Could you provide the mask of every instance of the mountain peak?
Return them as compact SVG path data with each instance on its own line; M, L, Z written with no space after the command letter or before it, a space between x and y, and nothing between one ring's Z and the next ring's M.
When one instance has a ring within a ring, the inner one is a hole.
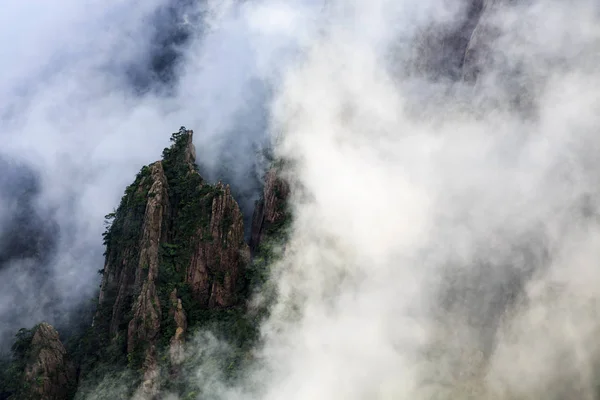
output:
M163 161L182 162L186 163L191 170L196 170L196 151L193 142L193 130L187 130L183 125L178 132L172 133L170 140L172 144L169 148L165 148L163 152Z
M133 183L127 189L119 207L113 215L112 223L105 234L106 256L98 308L94 322L97 335L104 342L117 349L117 358L126 359L131 368L143 371L142 394L152 397L159 390L158 373L158 354L172 344L173 366L178 360L177 354L181 353L187 327L202 322L201 310L207 311L231 308L240 305L239 292L244 280L244 271L250 261L250 250L244 239L244 230L242 213L228 186L219 182L215 185L207 184L200 175L195 164L195 149L193 143L193 131L182 128L171 135L171 147L164 149L162 160L143 167Z

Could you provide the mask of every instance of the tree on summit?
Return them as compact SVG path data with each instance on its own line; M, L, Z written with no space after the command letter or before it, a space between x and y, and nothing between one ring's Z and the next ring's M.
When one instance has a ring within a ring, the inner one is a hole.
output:
M187 132L185 126L181 126L178 132L173 133L171 136L170 141L175 142L184 134Z

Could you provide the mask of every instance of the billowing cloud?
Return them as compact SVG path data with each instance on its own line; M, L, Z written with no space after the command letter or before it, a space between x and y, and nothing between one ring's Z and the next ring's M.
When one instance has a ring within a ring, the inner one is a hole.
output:
M323 35L310 46L303 62L288 70L273 110L273 130L282 138L278 153L295 161L291 176L296 185L294 231L277 282L281 298L265 328L265 346L261 353L271 368L264 398L315 398L324 399L577 397L591 399L595 390L598 320L594 315L600 292L590 283L598 280L596 245L599 165L592 155L598 147L598 75L592 59L598 43L597 16L590 1L567 5L559 2L488 2L467 46L478 52L476 80L444 80L410 67L431 62L423 48L424 35L448 35L435 29L440 24L461 30L467 6L453 10L409 1L332 2L334 11Z
M284 258L276 265L273 279L280 296L263 328L263 342L247 381L232 389L210 380L216 397L273 399L510 398L592 398L596 380L598 276L599 135L597 51L600 35L596 6L592 1L512 1L452 2L441 0L264 1L180 3L174 15L164 11L174 2L62 2L60 6L10 4L0 32L16 39L1 48L2 60L10 60L0 83L3 147L1 154L24 162L39 175L41 189L35 200L46 217L60 225L53 260L48 262L61 300L76 303L92 293L102 261L100 242L102 216L111 210L139 167L158 157L171 132L181 125L194 129L199 162L207 177L232 182L247 213L258 192L261 164L255 153L273 139L276 154L295 161L290 172L294 224ZM151 68L156 48L156 19L167 15L186 35L163 57L176 57L167 78ZM206 370L200 360L189 382L197 382ZM11 265L2 273L27 269Z
M38 287L30 273L17 266L4 268L5 282L12 282L12 276L20 276L29 287L23 291L13 290L8 283L0 313L4 335L9 335L20 327L34 324L42 317L59 325L69 310L91 299L99 283L98 271L103 263L101 237L104 216L115 208L124 190L141 167L159 158L163 147L169 144L169 135L183 125L194 129L198 159L203 175L211 181L222 180L231 184L248 217L260 190L260 176L264 167L257 156L268 141L265 109L280 66L275 65L292 56L299 41L297 27L310 31L310 27L303 24L304 17L294 14L297 9L282 3L276 7L255 8L233 2L194 2L157 0L148 2L65 2L50 6L42 2L9 2L3 12L0 34L7 39L0 50L5 65L0 83L0 131L4 140L0 156L7 164L8 175L20 174L17 164L34 176L39 189L26 197L40 217L31 224L55 224L51 237L56 247L43 249L44 257L27 271L45 271L49 290ZM281 26L252 25L251 14L285 16L288 37L280 37ZM36 313L24 312L22 305L30 299L33 304L48 306L51 312ZM28 182L13 180L3 188L8 197ZM15 217L9 206L3 203L2 216ZM40 233L32 232L24 241L38 241ZM15 324L7 322L16 315L22 315Z

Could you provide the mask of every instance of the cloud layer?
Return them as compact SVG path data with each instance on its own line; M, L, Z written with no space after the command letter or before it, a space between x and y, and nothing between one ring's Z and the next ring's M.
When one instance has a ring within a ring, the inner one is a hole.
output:
M264 356L273 370L264 398L372 399L405 398L593 398L597 373L598 291L597 246L598 162L591 156L598 148L598 76L591 50L598 47L597 11L591 1L567 5L557 2L488 2L470 45L479 52L477 80L451 83L410 68L429 61L421 49L423 38L442 23L461 28L466 7L444 8L445 2L380 1L372 2L333 2L330 24L308 50L302 63L287 72L273 111L273 130L281 135L280 154L297 161L291 175L296 183L294 231L278 281L281 300L265 329Z
M289 15L284 29L291 30L302 25L302 15L292 15L290 6L251 7L231 2L196 2L163 0L127 3L120 1L100 2L91 0L84 2L69 1L50 7L42 2L27 3L9 2L2 16L0 35L14 38L0 47L0 56L6 60L0 85L0 130L4 143L0 156L10 176L29 174L39 187L24 200L33 204L39 219L30 218L38 231L27 236L23 242L39 241L47 223L56 225L51 237L56 246L39 250L43 259L26 268L5 265L2 272L6 285L0 310L1 336L11 336L19 327L32 325L42 319L58 324L75 308L92 297L99 283L97 272L103 265L101 238L104 216L116 207L124 189L142 166L159 158L163 147L169 146L169 135L183 125L196 130L195 141L202 173L210 181L222 180L231 184L249 219L260 189L260 178L264 166L257 156L268 141L265 108L280 66L273 65L293 56L300 31L289 37L281 37L277 27L251 25L250 14ZM13 194L29 183L24 178L12 180L2 187L6 198L15 201ZM17 218L10 205L3 202L0 215L8 221L1 228L7 231ZM42 270L49 289L42 288L35 282Z
M288 174L293 185L294 224L285 255L273 275L280 297L263 329L263 346L255 351L258 361L243 385L226 389L215 383L215 397L266 399L428 399L592 398L597 379L598 225L600 176L597 50L600 36L597 6L591 1L485 1L473 32L467 22L471 3L430 0L275 1L179 3L171 15L166 1L126 3L115 1L62 2L58 13L43 4L11 3L0 25L0 34L17 37L0 49L1 59L10 59L0 84L0 130L5 140L0 156L24 162L39 175L41 189L35 200L46 219L56 221L60 228L53 260L47 262L64 305L75 304L92 294L102 260L100 242L103 215L111 210L139 167L157 158L170 133L182 125L194 129L199 162L209 180L224 179L235 187L247 213L258 191L261 166L255 152L272 139L276 154L296 161ZM156 49L158 20L178 21L183 37L165 52ZM440 55L447 37L454 38L452 51L469 50L451 63ZM0 319L20 305L16 294L0 306ZM150 60L174 56L166 72ZM203 379L201 362L191 381ZM2 222L12 209L5 205L0 214ZM16 276L24 267L7 267Z

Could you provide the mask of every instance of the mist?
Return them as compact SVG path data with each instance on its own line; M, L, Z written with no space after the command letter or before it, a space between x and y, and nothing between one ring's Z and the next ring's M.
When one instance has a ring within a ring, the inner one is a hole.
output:
M232 387L215 375L202 354L222 345L204 340L205 331L190 343L189 357L194 367L187 378L194 387L205 382L215 399L436 399L595 398L598 375L599 225L600 183L597 49L600 37L597 5L592 1L455 1L433 0L186 2L153 1L126 3L115 1L62 2L58 5L10 3L0 18L0 36L8 38L0 49L5 64L0 85L1 160L18 160L5 168L13 175L30 174L36 186L17 207L33 204L35 211L26 214L44 246L17 256L2 254L0 322L2 336L45 318L62 318L93 295L102 263L102 217L112 210L140 167L158 158L171 133L183 125L193 130L199 165L204 178L231 184L247 218L260 192L260 179L267 163L260 155L266 147L291 163L285 175L292 187L293 226L281 260L273 267L272 282L279 296L262 328L262 341L243 380ZM1 248L5 250L18 214L14 204L25 179L1 179ZM46 270L46 286L39 287L31 270Z
M115 209L126 187L141 167L159 159L163 148L168 146L170 134L183 125L196 131L195 141L201 173L210 182L223 181L231 185L249 224L254 204L262 190L261 179L267 162L260 156L268 145L266 105L281 66L274 67L273 58L282 63L293 55L298 37L282 38L279 30L263 26L250 26L250 14L273 12L284 14L289 6L250 9L242 3L166 0L126 3L120 1L100 2L92 0L83 2L69 1L50 6L42 2L7 2L0 17L1 57L5 61L0 86L0 131L4 142L0 154L7 178L2 179L2 255L2 302L0 306L0 347L5 346L17 330L45 320L59 327L68 327L77 319L92 317L88 312L82 317L80 307L89 308L98 288L103 261L101 236L104 216ZM284 29L294 29L302 16L292 16ZM46 243L30 251L24 248L38 242ZM25 189L34 183L35 190Z
M598 163L593 156L598 148L598 82L594 51L598 47L597 8L592 2L487 2L468 45L478 52L475 79L454 80L455 73L431 74L442 62L422 48L428 35L445 37L449 29L435 30L435 25L463 30L467 3L392 1L333 3L328 27L307 52L305 62L289 70L273 109L273 131L280 135L279 155L296 161L289 177L295 184L294 229L277 277L280 299L264 329L265 344L261 352L271 372L263 398L376 399L399 398L595 398L597 375L598 227Z

